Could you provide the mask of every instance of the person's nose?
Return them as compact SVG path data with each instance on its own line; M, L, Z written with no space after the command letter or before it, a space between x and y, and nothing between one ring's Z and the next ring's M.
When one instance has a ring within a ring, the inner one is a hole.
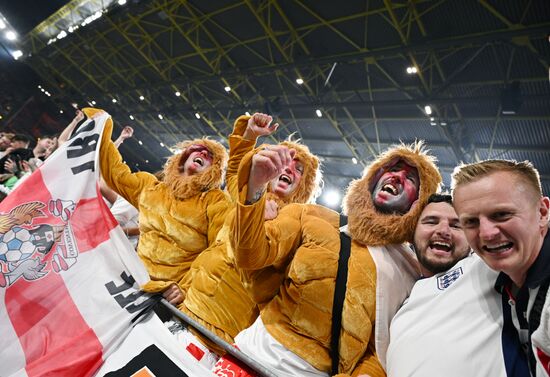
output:
M405 178L405 173L406 172L402 171L391 172L391 180L392 182L401 184L404 182Z
M444 239L449 240L451 237L451 230L449 224L445 221L441 221L438 225L436 230L436 234L440 237Z
M486 218L480 218L479 223L479 235L481 240L486 241L490 241L495 239L499 233L499 229L498 228L493 222Z

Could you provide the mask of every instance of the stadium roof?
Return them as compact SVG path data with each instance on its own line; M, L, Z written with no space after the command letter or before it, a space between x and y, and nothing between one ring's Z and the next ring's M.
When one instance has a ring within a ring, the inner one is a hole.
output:
M353 1L247 0L185 1L159 0L149 1L129 0L124 4L115 0L72 0L32 29L17 45L24 55L18 58L32 68L56 104L67 111L71 102L84 106L92 101L112 114L116 124L134 126L136 135L121 148L127 162L137 169L157 171L178 141L205 135L225 141L235 118L246 112L270 112L280 124L277 140L294 134L323 159L325 187L343 189L382 150L392 144L423 139L436 156L448 187L451 172L458 163L490 158L508 158L532 161L541 173L545 194L550 194L550 90L548 72L550 61L550 10L547 0L515 1L465 0Z

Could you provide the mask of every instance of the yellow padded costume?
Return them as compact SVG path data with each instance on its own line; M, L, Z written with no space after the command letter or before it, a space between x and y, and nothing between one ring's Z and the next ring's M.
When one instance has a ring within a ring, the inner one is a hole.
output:
M181 286L186 287L186 298L178 308L230 343L234 342L234 337L242 330L250 326L258 316L259 312L255 303L247 293L234 266L232 252L228 250L229 242L228 234L231 215L218 236L219 241L212 247L201 254L193 263ZM250 116L241 116L236 120L233 132L229 138L230 156L226 178L229 191L236 195L237 191L236 183L239 164L245 154L254 148L256 142L242 138ZM293 148L297 151L296 157L305 165L304 177L297 191L286 201L294 201L302 203L310 201L316 193L319 181L319 176L315 174L318 166L318 160L310 154L306 147L294 142L287 141L280 144ZM211 349L219 351L216 347L201 336L203 343L208 344ZM285 204L278 200L281 207Z
M179 305L179 309L231 344L235 335L245 328L251 325L259 313L255 304L248 296L234 267L231 256L227 253L228 233L228 221L218 235L216 243L204 252L191 264L191 268L179 284L185 291L185 301ZM247 140L242 137L247 125L249 116L242 116L236 120L233 132L229 138L230 156L226 177L227 186L229 191L236 190L236 174L240 161L245 154L254 148L255 141ZM195 332L204 344L208 345L210 349L221 352L217 347L199 334Z
M126 164L122 162L121 155L111 140L112 128L112 120L108 119L103 135L100 152L100 161L101 173L107 184L139 210L140 239L137 251L152 280L142 288L149 291L162 291L173 282L178 282L188 270L192 261L204 250L214 242L224 220L229 204L228 196L220 188L227 159L225 148L218 143L207 139L198 139L178 145L183 150L180 154L172 156L165 165L163 181L159 181L154 175L144 172L132 173ZM213 155L212 167L204 172L190 177L181 177L179 173L180 167L187 157L185 152L187 147L194 144L204 144ZM89 117L102 110L86 108L84 112Z
M266 195L252 205L245 204L252 153L244 158L239 169L239 195L234 223L232 227L231 240L237 267L241 269L247 288L258 304L262 304L261 315L262 323L270 334L287 349L322 371L330 371L331 360L329 355L333 294L340 247L339 216L336 212L320 206L308 204L289 204L280 210L276 219L264 222L263 217ZM421 144L410 147L400 146L383 155L368 168L363 177L352 184L344 200L349 218L349 232L352 238L347 287L342 318L339 371L344 375L368 374L373 377L386 375L383 368L389 322L419 276L419 269L413 252L403 242L411 240L421 205L415 205L405 216L383 215L364 203L372 203L371 187L383 168L394 164L401 159L416 167L420 177L419 204L423 204L439 185L441 178L432 160L422 151ZM390 224L391 230L384 231Z

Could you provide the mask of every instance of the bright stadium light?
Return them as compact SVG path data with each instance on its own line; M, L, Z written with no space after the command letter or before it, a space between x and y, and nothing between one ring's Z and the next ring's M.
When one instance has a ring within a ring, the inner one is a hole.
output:
M21 50L17 50L13 52L12 55L15 60L18 60L22 55L23 57L23 52Z
M11 41L15 40L17 37L14 31L7 31L5 34L5 38Z
M298 85L302 85L304 82L305 81L301 78L297 78L296 81L296 82Z
M316 112L315 110L317 117L322 117L322 111L320 109L316 109Z
M324 202L330 207L335 207L339 205L340 203L340 194L338 191L334 190L328 190L323 196Z
M430 105L426 105L424 109L425 109L425 112L427 115L431 115L432 113L432 109Z
M197 119L201 119L201 117L199 113L198 112L194 114L196 118Z

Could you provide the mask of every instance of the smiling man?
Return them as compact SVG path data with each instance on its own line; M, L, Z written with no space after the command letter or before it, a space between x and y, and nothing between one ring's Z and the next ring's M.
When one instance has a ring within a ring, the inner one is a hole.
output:
M503 334L503 323L500 300L493 287L497 277L497 272L490 270L477 255L470 253L470 249L449 195L435 194L429 198L428 203L421 214L414 235L414 246L424 277L415 284L410 295L393 319L390 330L391 337L387 361L389 377L457 376L525 376L525 364L514 365L510 360L506 366L504 355L518 349L518 343L508 342L507 334Z
M182 151L170 157L164 167L164 178L161 182L152 174L145 172L134 173L122 162L122 158L114 144L110 139L110 132L104 132L100 153L101 174L110 187L139 210L140 238L137 249L138 255L147 268L151 281L141 288L149 292L163 292L164 297L175 306L183 301L183 293L178 283L189 269L192 262L200 253L215 242L216 236L223 224L229 205L228 197L220 188L228 157L225 148L217 142L205 138L181 142L175 147ZM88 108L82 110L89 118L101 112L101 110Z
M547 293L550 282L550 238L548 230L550 199L542 194L538 171L527 161L521 162L502 160L488 160L477 163L461 166L453 173L453 202L469 243L489 267L496 271L500 271L495 287L502 296L505 322L505 326L515 327L528 359L531 376L548 376L550 372L550 300Z

